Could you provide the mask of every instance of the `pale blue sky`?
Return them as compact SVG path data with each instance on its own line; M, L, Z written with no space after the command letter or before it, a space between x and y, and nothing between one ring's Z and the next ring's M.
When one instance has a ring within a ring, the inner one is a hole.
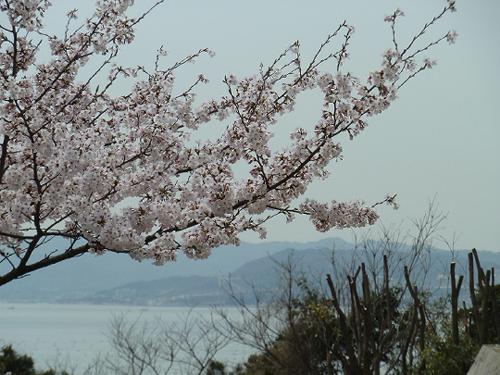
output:
M443 45L429 54L438 61L438 65L415 80L400 93L400 97L387 112L371 120L369 128L352 142L344 142L344 161L331 165L332 177L311 186L308 196L325 200L341 200L362 199L370 203L380 200L387 193L398 193L400 208L397 212L385 207L379 210L384 225L406 222L423 214L430 200L434 197L448 217L441 234L450 239L456 232L458 248L476 247L482 249L500 250L500 154L499 149L500 129L498 115L500 104L500 2L496 0L457 1L458 12L452 14L433 30L436 35L454 28L460 36L454 46ZM218 54L212 59L206 58L179 74L179 86L186 85L195 73L204 73L212 82L200 92L203 97L223 94L223 74L233 73L240 77L255 73L260 62L269 63L287 46L295 40L300 40L305 56L313 52L329 32L345 19L357 29L351 44L351 60L345 67L361 77L378 66L381 54L390 44L390 30L382 18L398 7L407 13L400 23L401 37L408 37L443 7L445 2L440 0L403 1L273 0L209 0L169 0L145 20L139 27L135 44L126 48L120 58L123 63L147 65L153 61L156 49L164 43L171 62L202 47L209 47ZM325 234L316 233L306 219L298 219L295 223L286 225L280 219L269 225L269 239L306 241L328 236L351 238L350 232L335 230ZM308 127L316 121L320 112L319 96L312 94L301 98L296 112L280 123L284 130L278 137L299 126ZM54 8L49 14L50 28L63 28L63 19L57 10L61 5L80 8L83 13L91 10L92 0L65 2L54 0ZM153 3L149 0L136 0L135 9L144 9Z

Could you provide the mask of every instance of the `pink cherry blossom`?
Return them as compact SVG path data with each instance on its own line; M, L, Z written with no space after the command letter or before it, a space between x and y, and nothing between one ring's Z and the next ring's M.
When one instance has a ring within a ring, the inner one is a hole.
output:
M0 261L10 268L0 277L1 285L33 271L87 252L101 253L107 251L129 254L135 260L152 259L157 265L174 260L180 251L193 258L206 258L214 247L226 244L238 244L241 232L253 231L265 238L265 222L281 215L289 222L299 215L307 215L319 231L369 225L378 219L375 206L357 202L342 203L334 200L328 204L311 199L301 200L312 182L327 176L330 163L343 157L341 141L354 138L368 126L370 117L386 110L396 98L401 87L423 70L434 65L434 60L422 59L421 54L444 40L455 41L455 32L436 38L426 46L414 47L430 27L455 7L453 0L405 45L397 41L395 32L391 47L382 55L381 64L363 77L357 77L344 69L353 27L344 22L327 37L311 60L302 60L299 42L295 42L269 65L253 75L241 78L229 73L224 80L227 90L224 96L196 104L196 88L209 82L203 74L194 78L190 86L180 90L175 80L177 70L185 64L195 62L203 55L214 56L210 49L202 49L166 68L162 65L166 50L159 48L154 70L118 65L116 60L122 46L133 42L136 25L165 0L160 0L139 18L127 16L132 0L98 0L92 17L80 20L76 10L69 11L65 31L60 35L48 35L43 28L44 15L51 4L48 0L20 0L0 3L3 14L0 37ZM283 115L292 112L302 92L321 89L323 109L321 116L311 120L310 130L291 128L288 142L277 151L271 147L276 125ZM223 122L226 130L211 140L199 141L198 131L216 121ZM39 255L40 245L50 243L53 238L65 238L68 247ZM111 95L110 90L119 78L130 80L133 88L120 95ZM397 10L385 20L393 25L404 12ZM323 71L326 61L334 61L334 71ZM50 54L50 59L40 60L41 49ZM388 196L382 201L395 206L394 197ZM234 173L239 168L248 172L243 177ZM97 66L88 76L88 66Z

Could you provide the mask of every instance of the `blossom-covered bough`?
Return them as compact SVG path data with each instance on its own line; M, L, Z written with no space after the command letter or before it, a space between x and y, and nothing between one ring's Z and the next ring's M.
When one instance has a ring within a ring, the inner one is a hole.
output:
M328 163L341 157L342 149L337 136L345 134L353 138L367 126L367 118L383 111L395 100L399 89L423 70L431 68L434 62L421 55L442 41L453 42L457 34L450 32L420 45L423 36L439 19L456 8L452 0L405 45L396 38L396 22L403 13L399 9L386 18L392 29L392 47L383 54L382 65L362 80L343 70L354 28L344 22L324 41L310 61L302 59L298 42L293 43L270 66L247 78L225 77L226 96L199 104L195 102L195 88L208 81L201 75L185 90L174 89L175 72L186 64L211 51L205 48L168 67L162 67L164 51L160 48L153 68L117 66L116 59L122 46L133 42L135 26L165 0L159 1L140 17L126 16L132 0L98 0L92 17L79 21L76 10L69 12L65 29L61 36L48 35L43 26L44 15L51 4L48 0L1 0L0 49L0 280L1 285L36 270L88 252L126 253L137 260L152 258L157 265L174 259L179 251L196 258L206 257L214 247L225 244L238 244L240 232L255 231L265 237L264 222L282 214L290 221L297 215L308 215L318 230L365 226L374 223L378 216L373 207L380 203L396 204L392 195L375 204L332 202L328 204L309 199L299 201L312 181L326 177ZM290 139L279 152L270 147L274 127L281 116L293 110L299 93L320 88L323 94L323 115L311 124L312 131L290 125ZM195 142L199 129L212 126L217 120L227 125L214 141ZM120 96L110 95L110 88L122 78L135 81L132 89ZM335 61L335 72L321 72L326 61ZM242 177L235 177L235 169L248 172ZM89 75L88 66L95 67Z

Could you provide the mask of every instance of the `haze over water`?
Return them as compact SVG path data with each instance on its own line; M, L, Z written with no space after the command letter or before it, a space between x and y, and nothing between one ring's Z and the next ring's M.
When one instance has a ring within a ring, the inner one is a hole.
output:
M106 305L37 304L0 303L0 345L12 344L14 348L22 353L32 356L37 368L43 368L65 366L71 370L81 371L99 355L106 355L110 349L107 335L112 317L124 314L127 320L132 321L139 319L141 323L146 322L154 324L161 320L166 323L181 322L192 308L187 307L153 307ZM229 364L235 364L244 361L252 352L249 348L236 344L231 344L215 357ZM209 314L209 307L194 308L194 313L203 315ZM233 308L226 308L231 313L237 311Z

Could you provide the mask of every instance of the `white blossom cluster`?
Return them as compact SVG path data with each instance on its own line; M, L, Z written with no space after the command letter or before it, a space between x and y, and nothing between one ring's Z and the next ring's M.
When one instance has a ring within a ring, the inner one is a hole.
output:
M227 95L195 106L195 87L208 81L201 75L186 91L176 92L174 86L176 69L204 54L213 54L208 50L201 50L168 68L161 68L157 61L155 71L113 65L121 46L133 42L135 25L141 20L126 16L131 0L97 0L95 14L77 26L71 26L78 21L76 10L68 14L68 25L62 37L43 33L43 16L51 2L39 0L2 1L0 10L6 14L9 24L0 28L0 249L15 271L25 266L34 249L45 240L59 236L86 245L85 251L107 251L124 252L139 260L151 257L158 264L175 259L178 250L198 259L208 256L212 248L224 244L238 244L240 233L250 230L265 236L264 222L280 214L291 220L297 215L308 215L318 230L365 226L377 220L375 209L360 202L326 204L309 199L296 207L297 199L303 195L312 181L328 176L327 165L343 155L338 137L344 133L352 139L367 126L367 118L385 111L396 98L399 89L419 72L433 66L433 61L420 57L428 48L414 46L421 35L446 12L455 8L450 0L444 11L404 47L393 40L393 46L383 54L382 65L361 79L344 70L344 63L348 56L347 48L354 29L344 23L327 38L311 61L302 61L299 42L294 43L267 68L250 77L226 76ZM274 135L273 127L283 115L292 111L300 93L318 88L323 92L323 114L313 124L311 132L291 124L289 143L279 151L273 151L269 143ZM198 130L213 121L224 121L226 129L215 141L192 142ZM120 96L111 96L108 91L119 77L135 81L132 90ZM100 57L102 62L86 81L80 72L93 58ZM248 165L247 177L236 178L233 171L237 163ZM40 48L50 47L51 59L44 63L37 60ZM337 62L336 72L321 72L322 64L329 59ZM428 45L433 46L443 40L454 41L456 34L451 32ZM107 71L107 82L95 85L96 75ZM399 10L385 19L393 25L403 13ZM394 196L384 200L394 205Z

